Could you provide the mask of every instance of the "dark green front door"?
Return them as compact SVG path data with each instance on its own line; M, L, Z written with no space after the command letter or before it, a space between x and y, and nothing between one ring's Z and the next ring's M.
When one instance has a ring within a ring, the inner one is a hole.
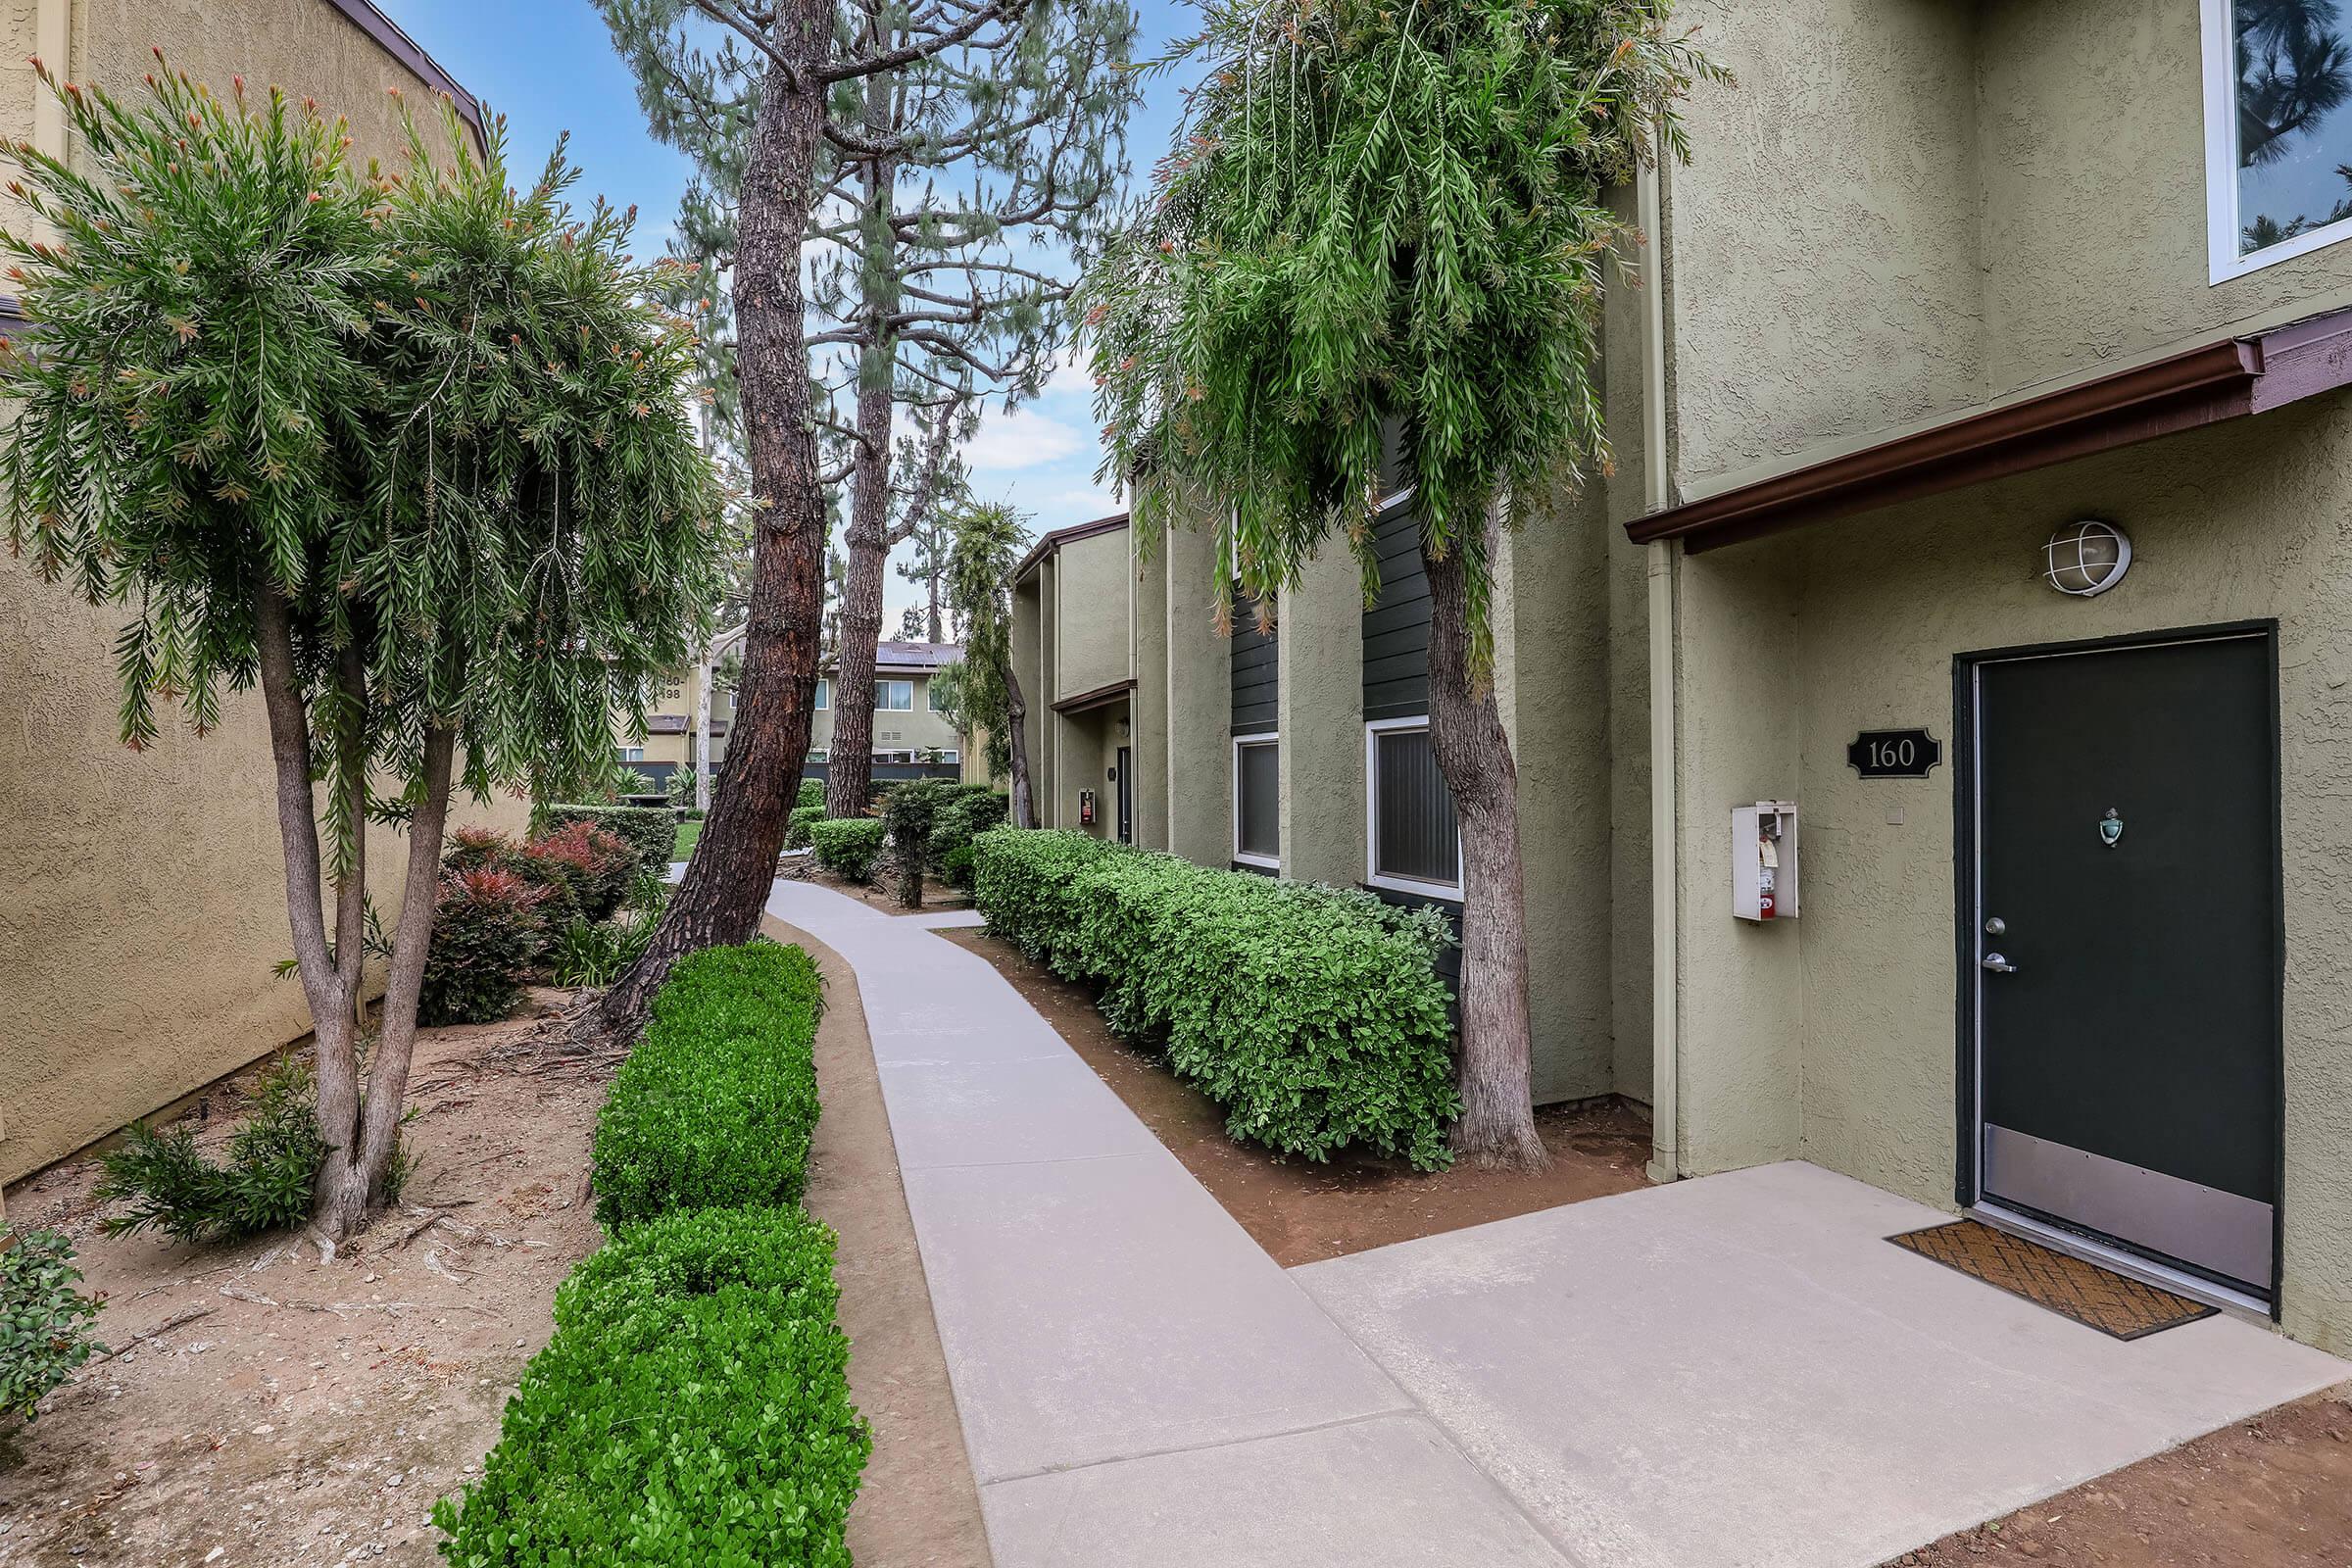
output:
M2275 673L2267 631L1982 659L1971 667L1974 708L1975 965L1981 1198L2267 1296L2271 1285L2278 1157L2278 974Z

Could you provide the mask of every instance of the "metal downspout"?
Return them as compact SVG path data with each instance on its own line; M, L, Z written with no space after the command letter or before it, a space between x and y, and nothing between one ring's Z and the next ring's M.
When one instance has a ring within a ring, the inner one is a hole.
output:
M1653 1071L1653 1156L1647 1172L1653 1181L1672 1181L1683 1175L1680 1130L1678 792L1675 545L1665 540L1649 546L1647 565L1650 753ZM1637 181L1638 221L1643 234L1642 455L1645 513L1660 512L1669 505L1666 329L1662 251L1664 246L1662 173L1655 166L1642 169Z

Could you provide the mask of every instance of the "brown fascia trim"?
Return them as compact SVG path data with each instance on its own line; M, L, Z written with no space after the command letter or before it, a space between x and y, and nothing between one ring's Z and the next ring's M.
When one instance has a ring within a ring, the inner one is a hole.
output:
M1067 716L1108 706L1133 693L1137 687L1137 681L1131 678L1081 693L1054 704L1052 709L1058 714Z
M2222 340L2005 407L1978 413L1867 449L1659 512L1626 524L1635 543L1679 539L1690 554L2031 470L2266 410L2352 383L2352 308L2305 319L2257 336Z
M1122 513L1110 516L1050 532L1043 536L1012 571L1010 580L1018 584L1047 557L1057 552L1064 545L1126 528L1129 524L1131 514Z
M480 103L405 31L369 0L326 0L332 6L436 92L448 94L483 148L487 148L486 131Z

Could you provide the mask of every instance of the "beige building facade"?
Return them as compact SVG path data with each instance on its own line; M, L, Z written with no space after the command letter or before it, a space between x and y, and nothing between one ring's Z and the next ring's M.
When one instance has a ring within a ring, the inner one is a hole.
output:
M178 728L144 754L119 744L113 648L122 611L90 607L17 562L0 562L0 709L15 739L0 765L0 1181L15 1181L309 1032L301 988L273 977L272 965L291 953L267 729L258 695L223 696L221 726L204 739ZM0 133L65 152L65 123L24 62L37 54L72 78L133 96L159 46L174 67L224 89L232 74L312 97L349 117L358 149L394 161L405 145L391 86L420 110L445 91L478 123L472 98L366 0L197 0L164 7L132 0L30 0L0 15ZM395 919L405 842L382 829L374 834L370 874L387 923ZM493 808L460 807L460 819L519 827L523 808L504 801Z
M2239 80L2233 0L1776 7L1720 1L1681 9L1737 82L1702 89L1688 110L1694 161L1618 193L1647 286L1611 292L1602 368L1615 472L1575 495L1520 497L1497 589L1498 691L1520 774L1540 1101L1618 1094L1651 1108L1659 1180L1799 1157L2264 1317L2328 1349L2352 1348L2352 887L2339 862L2352 834L2352 205L2331 166L2352 163L2352 117L2273 128ZM1024 650L1054 698L1033 705L1032 748L1055 746L1066 696L1131 679L1136 841L1197 858L1443 901L1442 815L1417 793L1408 522L1382 521L1383 596L1367 610L1348 559L1316 563L1274 613L1273 655L1214 629L1208 540L1181 533L1127 561L1126 594L1072 596L1036 571L1019 600ZM1271 721L1238 665L1273 665ZM1272 767L1239 767L1249 740L1273 749Z

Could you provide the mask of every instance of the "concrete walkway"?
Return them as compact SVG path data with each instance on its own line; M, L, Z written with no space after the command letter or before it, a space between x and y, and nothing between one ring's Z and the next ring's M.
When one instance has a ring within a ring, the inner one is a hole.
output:
M831 946L856 969L920 1249L998 1568L1861 1568L2244 1415L2351 1376L2352 1368L2242 1323L2214 1319L2126 1346L1884 1243L1937 1213L1806 1165L1775 1166L1565 1207L1290 1271L1279 1268L987 962L924 929L967 919L892 916L822 887L779 882L768 908Z

